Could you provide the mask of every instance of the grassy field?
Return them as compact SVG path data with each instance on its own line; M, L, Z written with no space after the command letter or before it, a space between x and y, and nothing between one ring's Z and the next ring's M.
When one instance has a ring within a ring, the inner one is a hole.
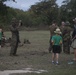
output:
M25 44L21 47L18 47L17 54L20 56L14 57L9 56L10 51L10 47L6 47L6 46L1 49L0 52L0 70L14 70L26 68L41 69L46 70L49 72L38 74L34 73L20 74L11 74L14 75L76 75L76 63L71 65L68 65L68 61L72 59L73 58L73 54L68 55L63 53L63 51L60 55L60 58L59 59L60 65L56 66L56 65L51 64L51 53L48 52L49 42L49 31L20 31L20 39L22 43L25 38L28 39L30 39L28 40L32 43L30 44ZM4 33L7 38L11 37L11 33L10 32L6 32Z

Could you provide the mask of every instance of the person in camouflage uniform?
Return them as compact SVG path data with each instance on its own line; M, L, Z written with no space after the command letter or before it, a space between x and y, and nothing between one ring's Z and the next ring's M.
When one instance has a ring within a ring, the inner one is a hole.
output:
M10 30L12 34L11 41L11 47L10 56L17 56L16 52L17 52L18 45L19 41L19 31L18 30L20 26L20 22L19 24L16 18L12 18L12 24L10 26Z
M57 25L56 21L54 21L53 20L52 25L49 26L50 34L50 41L49 52L50 53L52 49L52 45L51 40L52 37L55 33L54 32L58 26Z
M65 22L63 20L61 23L61 26L59 27L62 33L63 33L65 26Z
M62 33L63 33L65 27L65 23L66 22L62 21L60 27L59 27ZM63 51L63 42L61 46L61 51ZM63 34L61 34L61 35L63 39Z
M70 54L70 46L69 48L70 44L70 40L71 38L70 34L72 30L72 29L69 25L71 24L67 21L65 24L65 25L64 29L62 33L63 37L63 49L64 53Z

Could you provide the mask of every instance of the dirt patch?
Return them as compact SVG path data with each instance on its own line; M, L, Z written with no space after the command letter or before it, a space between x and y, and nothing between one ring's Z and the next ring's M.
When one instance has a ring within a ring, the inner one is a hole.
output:
M23 74L28 73L35 73L39 74L45 72L49 72L46 70L35 70L31 68L25 68L21 70L8 70L0 71L0 75L15 75L25 73Z

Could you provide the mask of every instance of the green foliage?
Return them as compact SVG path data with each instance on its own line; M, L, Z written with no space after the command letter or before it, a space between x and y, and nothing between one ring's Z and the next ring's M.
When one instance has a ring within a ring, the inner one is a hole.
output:
M57 20L58 12L58 7L56 3L56 0L42 0L42 1L36 4L37 5L32 5L29 11L35 13L33 14L39 17L43 17L42 20L45 16L46 17L45 20L48 25L55 19L56 20Z
M7 13L7 9L6 5L1 2L0 3L0 15L6 15Z
M61 21L67 21L67 20L71 22L72 24L73 21L72 20L75 16L76 18L76 7L75 3L76 5L76 0L65 0L63 1L63 5L60 7L58 7L57 3L56 5L56 0L41 0L41 2L39 2L34 5L32 5L28 11L24 11L17 9L15 9L8 7L4 4L3 3L3 2L8 1L10 0L0 0L0 11L1 9L0 14L0 25L4 25L2 26L6 28L6 25L8 27L10 25L12 17L16 17L19 21L21 19L23 23L24 26L29 27L41 27L48 26L53 22L51 21L55 20L59 23L61 23ZM16 0L11 0L14 1Z
M1 25L6 28L6 26L9 22L8 23L9 18L7 17L12 17L7 15L10 15L10 12L8 11L9 7L8 7L3 3L6 1L11 1L9 0L0 0L0 27ZM11 0L14 1L16 0ZM12 12L11 11L11 13L12 13Z
M4 10L8 12L4 14L2 12L1 16L2 14L6 16L5 17L3 20L3 21L0 22L4 23L4 27L6 24L8 26L10 24L11 20L12 17L16 17L18 20L21 19L23 23L24 26L29 27L40 27L48 25L50 25L53 20L56 19L57 21L58 11L58 7L56 3L56 0L43 0L40 2L36 3L36 4L31 6L31 8L27 11L24 12L24 11L16 9L10 8L8 8L5 6L7 9L5 10L4 8ZM6 1L8 0L5 0L1 2L3 3L1 4L3 4L4 1ZM3 9L2 7L0 8Z
M63 3L63 5L61 7L61 13L60 17L61 15L61 20L67 20L71 22L72 24L72 19L76 17L76 7L75 3L76 5L76 0L64 0Z

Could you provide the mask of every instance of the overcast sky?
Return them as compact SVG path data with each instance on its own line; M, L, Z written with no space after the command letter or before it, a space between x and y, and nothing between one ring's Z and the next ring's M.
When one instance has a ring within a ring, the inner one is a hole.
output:
M29 9L31 5L32 5L40 1L41 0L16 0L16 2L9 1L5 2L6 5L11 7L21 9L25 11ZM57 0L58 5L61 6L63 0Z

